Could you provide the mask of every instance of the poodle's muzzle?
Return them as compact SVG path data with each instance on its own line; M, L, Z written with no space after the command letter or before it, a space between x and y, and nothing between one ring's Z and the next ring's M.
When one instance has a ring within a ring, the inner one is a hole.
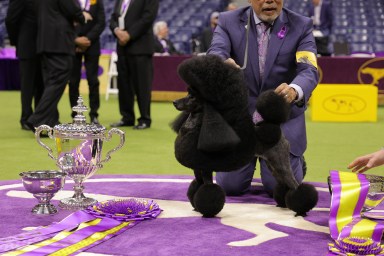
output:
M177 110L181 111L185 111L190 113L201 112L203 108L203 103L197 100L193 95L189 94L185 97L174 101L173 104Z

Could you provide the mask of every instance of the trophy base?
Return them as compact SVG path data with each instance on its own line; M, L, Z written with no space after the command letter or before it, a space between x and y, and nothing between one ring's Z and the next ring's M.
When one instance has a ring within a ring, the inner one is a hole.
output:
M54 205L50 204L37 204L32 210L31 212L34 214L39 215L52 215L57 213L58 211Z
M72 198L66 198L61 200L59 204L59 207L63 209L70 210L80 210L85 209L88 207L97 203L97 200L96 200L92 198L83 197L79 199L77 198Z

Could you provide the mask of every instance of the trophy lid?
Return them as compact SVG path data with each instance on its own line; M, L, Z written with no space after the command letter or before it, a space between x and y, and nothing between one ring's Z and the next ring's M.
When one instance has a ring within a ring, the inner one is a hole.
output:
M53 127L54 137L58 138L77 139L103 139L106 131L106 128L99 124L86 124L86 118L83 113L89 109L83 104L84 102L82 96L79 96L77 103L78 104L71 109L78 114L73 118L73 123L63 124L59 124Z

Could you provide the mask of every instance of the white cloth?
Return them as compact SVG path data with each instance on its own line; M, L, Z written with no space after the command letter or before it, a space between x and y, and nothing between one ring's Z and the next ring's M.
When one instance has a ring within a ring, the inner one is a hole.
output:
M120 17L118 19L119 28L124 30L125 28L125 21L124 23L125 16L129 7L131 0L122 0L122 2L120 12Z

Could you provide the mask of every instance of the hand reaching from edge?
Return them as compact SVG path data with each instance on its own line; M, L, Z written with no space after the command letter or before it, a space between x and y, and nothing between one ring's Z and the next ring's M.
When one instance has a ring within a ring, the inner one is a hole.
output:
M354 160L348 165L348 169L352 169L352 172L363 173L370 169L384 164L384 150L382 149L373 153L358 157Z

